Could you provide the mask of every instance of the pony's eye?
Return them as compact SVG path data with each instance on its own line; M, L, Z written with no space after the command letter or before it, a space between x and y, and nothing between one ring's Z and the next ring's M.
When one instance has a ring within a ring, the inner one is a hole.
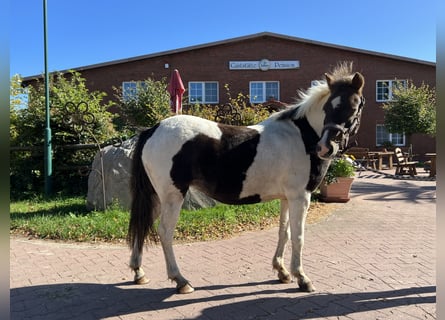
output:
M360 98L358 96L354 95L352 99L351 103L353 106L354 107L358 107L360 103Z

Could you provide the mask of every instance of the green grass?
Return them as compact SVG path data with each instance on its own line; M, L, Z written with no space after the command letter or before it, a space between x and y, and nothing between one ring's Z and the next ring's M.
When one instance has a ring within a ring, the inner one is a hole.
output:
M218 205L214 207L197 210L196 211L182 210L176 229L175 238L179 240L199 240L220 239L243 231L263 228L275 224L278 220L280 208L279 201L272 201L272 202L250 205L233 206L227 205Z
M11 203L10 210L10 228L13 233L17 233L34 236L40 238L49 239L83 241L112 241L121 239L125 239L128 223L129 213L113 207L106 212L87 212L85 205L85 200L81 197L52 200L30 200Z
M121 209L117 206L113 206L105 212L92 211L88 212L85 206L85 199L81 197L66 198L47 200L38 199L14 202L10 206L10 225L11 233L37 237L44 239L51 239L69 241L102 241L125 242L129 218L129 212ZM210 208L193 211L186 210L182 211L176 228L175 239L181 241L192 241L224 238L242 231L262 228L276 224L279 216L279 201L250 205L236 206L220 205Z

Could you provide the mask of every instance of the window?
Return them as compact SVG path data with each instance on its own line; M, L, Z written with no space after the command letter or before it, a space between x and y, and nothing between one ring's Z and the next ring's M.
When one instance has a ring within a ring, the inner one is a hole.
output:
M404 146L405 144L405 135L400 133L389 133L386 129L384 125L377 125L376 128L376 144L377 146L381 146L386 142L391 142L392 145L397 146Z
M146 85L144 81L131 81L129 82L123 82L122 85L122 89L123 101L127 101L136 97L138 92L141 88L145 88L145 84Z
M250 82L250 95L249 93L251 103L262 103L272 99L279 100L279 81L266 82L258 81Z
M405 87L406 89L406 80L377 80L376 83L376 101L378 102L382 102L389 101L393 100L393 90L398 87Z
M209 104L215 104L219 102L219 98L218 93L219 91L218 86L218 82L189 82L189 103L194 104L200 103Z

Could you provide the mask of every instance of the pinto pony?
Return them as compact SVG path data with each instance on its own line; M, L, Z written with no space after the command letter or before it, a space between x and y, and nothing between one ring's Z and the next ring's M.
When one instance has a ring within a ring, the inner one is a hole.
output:
M359 126L364 100L363 96L364 78L359 72L352 73L352 63L342 63L325 76L325 80L319 81L305 92L301 92L299 101L285 110L273 114L264 121L252 126L231 126L188 115L179 115L168 118L140 134L133 156L131 187L132 191L132 203L128 234L128 240L131 250L130 266L135 273L135 282L141 284L149 282L141 266L144 241L152 229L154 221L159 218L158 232L165 257L168 277L176 282L178 293L189 293L195 291L188 280L181 275L172 246L174 231L185 196L190 186L225 204L250 204L277 199L281 199L281 209L278 244L272 262L273 267L278 273L279 280L284 283L291 282L292 275L296 277L301 291L314 292L314 286L303 270L302 257L305 222L312 192L319 186L333 157L347 147L349 137L356 134ZM292 243L292 254L289 272L284 265L283 251L289 238Z

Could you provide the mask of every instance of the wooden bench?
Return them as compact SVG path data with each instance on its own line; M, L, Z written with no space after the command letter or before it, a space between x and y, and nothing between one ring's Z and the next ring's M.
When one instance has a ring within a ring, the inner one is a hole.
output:
M417 175L416 165L420 162L416 161L408 161L404 154L400 148L395 148L394 152L397 163L396 164L396 170L395 175L403 175L407 174L411 176Z

